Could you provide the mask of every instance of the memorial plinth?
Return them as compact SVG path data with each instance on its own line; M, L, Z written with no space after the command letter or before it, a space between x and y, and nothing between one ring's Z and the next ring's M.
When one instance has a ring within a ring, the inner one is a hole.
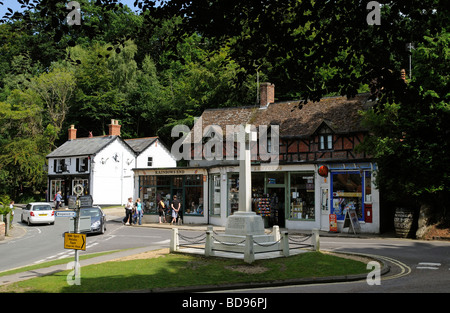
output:
M256 140L250 129L250 125L246 125L239 134L238 139L240 143L239 180L239 210L227 218L224 235L216 236L220 242L215 243L215 246L218 250L243 253L245 261L249 263L254 262L254 254L255 250L266 250L262 246L255 247L253 243L269 243L274 241L274 235L265 235L264 225L262 217L251 211L251 165L250 142Z
M264 225L262 217L253 212L241 212L239 211L228 217L225 229L225 234L230 235L244 236L249 235L264 235Z

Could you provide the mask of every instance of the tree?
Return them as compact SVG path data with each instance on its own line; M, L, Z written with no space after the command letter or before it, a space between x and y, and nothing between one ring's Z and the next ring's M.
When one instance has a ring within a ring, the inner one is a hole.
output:
M44 73L35 78L31 81L30 88L40 99L46 108L46 110L50 124L52 129L52 133L56 135L62 128L64 122L69 111L71 99L75 90L76 85L75 76L70 69L68 70L64 68L56 68L47 73ZM49 140L50 144L53 145L57 137L53 135Z
M449 217L450 185L450 173L448 167L450 163L450 144L448 139L450 134L450 104L450 79L448 74L450 70L450 34L443 29L438 35L424 37L424 43L419 44L413 54L414 65L413 72L417 73L407 85L401 78L397 78L398 87L379 94L381 98L377 107L365 113L366 123L373 133L372 137L368 137L361 148L375 157L379 166L377 178L377 184L382 188L384 196L394 203L416 207L422 204L431 205L435 218Z

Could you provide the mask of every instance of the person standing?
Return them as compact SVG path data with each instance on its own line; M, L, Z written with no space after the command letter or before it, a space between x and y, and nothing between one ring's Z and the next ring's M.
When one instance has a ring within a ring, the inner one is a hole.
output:
M124 219L123 220L123 224L126 225L131 225L132 221L132 215L133 205L132 198L131 196L128 200L127 204L125 206L125 212L126 214Z
M177 216L180 209L181 204L180 203L178 200L176 195L173 196L173 201L171 205L172 211L172 218L171 225L176 224Z
M138 225L142 225L142 216L143 218L142 203L140 202L140 198L137 198L136 203L136 215L137 221L134 222L134 224L138 223Z

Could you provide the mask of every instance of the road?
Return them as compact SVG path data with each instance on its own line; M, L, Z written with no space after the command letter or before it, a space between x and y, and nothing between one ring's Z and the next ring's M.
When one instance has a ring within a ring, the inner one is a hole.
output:
M315 292L338 293L361 292L368 293L375 292L398 293L415 292L419 293L436 292L450 292L450 241L424 241L404 239L386 238L363 239L357 238L327 237L321 236L321 250L340 252L348 252L374 256L386 262L390 267L390 272L382 277L380 285L368 285L366 281L312 285L276 287L246 290L235 290L239 292L264 293L300 293ZM17 208L14 221L16 227L23 228L24 236L0 242L0 271L48 261L73 255L73 250L64 249L62 234L70 228L71 221L67 218L57 218L55 225L42 225L28 226L19 222L21 210ZM87 237L87 249L80 254L141 247L167 248L169 246L170 230L157 228L124 226L116 221L108 221L106 234L100 235L91 235Z
M15 227L18 227L24 234L23 236L5 241L0 243L0 272L19 267L41 263L74 255L74 250L64 249L64 242L63 233L69 230L73 222L68 217L57 217L54 225L34 225L28 226L20 221L21 209L16 209L13 222ZM152 246L156 249L165 248L169 246L170 231L150 228L124 226L120 223L113 221L107 221L107 230L105 234L101 235L88 235L86 241L86 251L80 251L80 257L84 254L123 249Z
M450 293L450 242L440 241L425 241L389 238L383 239L363 239L349 238L321 237L321 250L340 252L348 252L373 256L381 260L390 266L390 272L382 276L379 285L369 285L366 280L354 282L303 285L263 288L248 290L237 290L233 292L270 293Z

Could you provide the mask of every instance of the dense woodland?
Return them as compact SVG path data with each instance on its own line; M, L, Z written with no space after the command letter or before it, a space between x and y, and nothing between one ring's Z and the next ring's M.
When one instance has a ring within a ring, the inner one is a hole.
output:
M170 129L177 124L192 126L194 118L208 108L250 105L256 104L258 80L275 83L277 100L304 99L304 105L328 95L344 95L350 97L360 92L371 92L379 105L365 114L367 126L372 129L372 136L359 147L374 156L380 165L377 181L386 199L431 204L441 214L449 214L450 164L449 48L450 36L448 29L450 12L444 1L432 0L386 1L381 5L380 25L369 25L367 15L377 13L363 1L200 0L196 1L171 0L163 1L135 0L140 11L136 12L114 0L79 0L81 25L69 25L66 18L71 11L65 7L68 1L46 0L21 0L23 12L8 11L0 22L0 192L16 198L42 191L46 185L45 155L65 141L69 124L75 124L80 137L105 134L110 119L120 120L123 138L158 136L171 146ZM407 71L407 83L399 77L402 67ZM407 49L407 43L413 43L414 49ZM7 7L7 1L3 0L0 4Z

